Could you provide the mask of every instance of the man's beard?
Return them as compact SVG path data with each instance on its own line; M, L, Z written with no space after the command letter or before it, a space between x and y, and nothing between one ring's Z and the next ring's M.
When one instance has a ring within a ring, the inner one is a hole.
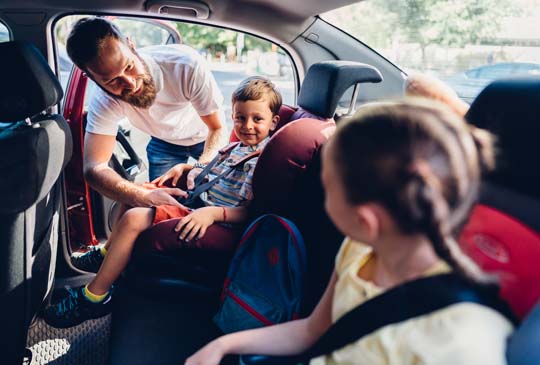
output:
M121 95L116 97L138 108L147 109L152 106L156 98L157 93L155 83L153 78L150 73L149 68L142 58L140 58L138 54L137 56L140 60L144 66L145 70L145 74L139 77L142 81L141 89L139 93L136 95L133 94L133 90L128 89L123 91Z
M147 109L155 102L157 91L154 80L150 73L149 68L145 61L133 50L135 56L139 58L143 65L145 70L145 74L138 77L137 79L141 79L142 83L141 87L142 89L138 95L132 95L133 90L124 90L120 96L114 94L107 90L99 83L94 81L96 85L113 98L122 100L138 108Z

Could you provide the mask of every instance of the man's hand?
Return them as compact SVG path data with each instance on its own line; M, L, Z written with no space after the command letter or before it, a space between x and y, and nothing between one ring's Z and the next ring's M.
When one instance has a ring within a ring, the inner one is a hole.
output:
M176 186L179 180L185 173L189 171L193 168L190 164L181 163L174 166L161 176L153 180L152 183L154 183L158 186L162 186L166 182L172 178L172 186Z
M214 212L220 210L215 207L204 207L195 210L185 217L181 218L175 229L176 232L180 232L179 239L189 242L193 239L199 239L203 237L206 232L207 228L215 222Z
M142 196L141 200L138 205L144 207L152 207L162 205L182 206L176 199L175 197L187 197L187 193L181 189L175 188L159 188L157 189L147 190Z
M197 177L203 170L204 169L198 168L193 168L188 174L187 176L187 180L186 184L187 190L190 190L194 189L195 185L195 180Z

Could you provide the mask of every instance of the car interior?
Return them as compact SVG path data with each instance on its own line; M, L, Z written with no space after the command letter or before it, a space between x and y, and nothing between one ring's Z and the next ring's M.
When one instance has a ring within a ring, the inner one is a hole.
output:
M45 305L66 294L66 290L89 282L94 275L74 267L69 258L72 252L106 241L115 215L116 203L94 191L84 180L82 171L85 121L92 81L75 66L67 73L61 31L76 17L94 15L128 22L134 19L160 28L162 44L179 43L190 44L189 33L181 26L199 26L220 32L235 31L271 44L290 62L286 72L271 62L276 71L266 71L263 61L248 69L250 73L263 72L274 73L276 85L288 85L279 125L258 160L253 179L253 218L270 212L288 218L297 225L306 243L308 258L308 277L303 316L309 314L320 298L334 267L334 258L343 238L325 213L320 173L320 150L339 122L364 104L402 97L407 72L366 44L319 15L358 2L354 0L324 1L299 1L293 6L285 0L201 0L97 0L92 2L59 0L25 2L6 0L0 4L0 25L6 26L5 39L0 37L0 73L4 82L0 92L0 239L0 300L2 331L0 364L178 364L221 332L212 321L233 250L173 250L177 236L172 230L177 220L161 222L139 236L131 263L116 284L113 314L66 329L55 329L44 323L40 313ZM465 120L492 133L498 138L497 169L483 180L480 200L458 241L466 253L486 271L499 277L501 284L500 295L520 321L507 345L508 364L540 364L540 270L534 261L540 257L539 215L540 209L540 178L534 168L540 81L537 75L495 81L484 88L473 100ZM109 166L130 181L144 181L145 164L134 129L120 127L115 152ZM244 228L233 230L216 225L210 228L204 240L239 240ZM285 363L270 357L251 358L257 364ZM216 65L224 69L224 59L232 56L224 51ZM221 362L227 364L242 361L231 355Z

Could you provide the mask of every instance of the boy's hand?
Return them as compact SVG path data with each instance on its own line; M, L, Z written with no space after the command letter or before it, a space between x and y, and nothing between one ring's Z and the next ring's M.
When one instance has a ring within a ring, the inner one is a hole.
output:
M195 185L195 181L196 177L204 170L200 168L194 168L188 173L187 178L187 182L186 184L187 190L191 190L194 189Z
M207 228L215 222L213 214L214 207L204 207L195 210L191 213L185 217L181 218L175 229L176 232L180 232L179 239L189 242L193 239L199 239L203 237L206 232Z
M213 341L208 344L191 356L185 361L185 365L219 365L220 361L224 355L222 347L218 337L218 339Z
M172 186L176 186L179 180L183 175L185 173L191 170L193 166L183 163L181 163L174 166L161 176L153 180L152 183L154 183L158 186L161 186L170 179L172 179Z

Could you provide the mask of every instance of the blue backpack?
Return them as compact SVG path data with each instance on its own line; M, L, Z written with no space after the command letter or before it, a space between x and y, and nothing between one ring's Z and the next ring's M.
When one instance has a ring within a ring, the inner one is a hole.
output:
M306 271L306 252L303 239L297 227L290 221L277 215L267 214L258 218L247 228L242 237L231 263L224 285L221 297L221 305L218 312L214 317L214 321L223 332L228 333L275 324L292 320L298 318L302 313L302 301L304 290Z

